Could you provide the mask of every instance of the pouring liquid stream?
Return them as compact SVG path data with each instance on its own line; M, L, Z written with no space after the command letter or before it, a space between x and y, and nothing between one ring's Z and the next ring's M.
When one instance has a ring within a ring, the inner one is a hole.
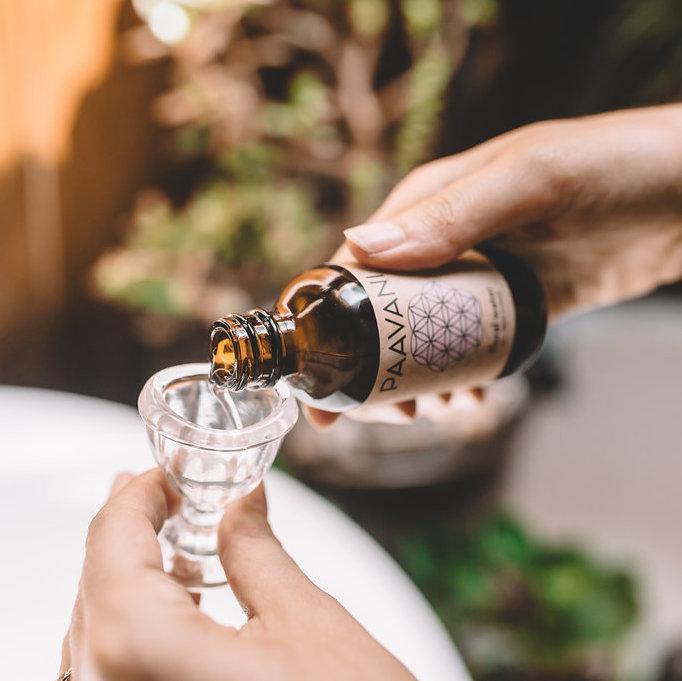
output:
M209 378L208 382L209 388L219 407L226 416L226 421L234 423L234 429L243 429L243 423L236 405L229 391L221 387L212 381Z

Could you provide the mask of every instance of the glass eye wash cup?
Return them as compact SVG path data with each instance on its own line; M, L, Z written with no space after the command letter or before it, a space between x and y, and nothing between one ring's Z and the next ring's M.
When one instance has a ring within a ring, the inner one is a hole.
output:
M213 391L208 381L209 364L187 364L168 368L153 375L141 391L138 402L139 413L145 423L150 444L156 462L182 496L180 511L167 520L159 536L166 571L190 590L225 585L227 580L217 554L217 527L227 505L251 492L258 484L274 460L283 438L296 422L299 410L287 386L280 384L270 388L233 393Z

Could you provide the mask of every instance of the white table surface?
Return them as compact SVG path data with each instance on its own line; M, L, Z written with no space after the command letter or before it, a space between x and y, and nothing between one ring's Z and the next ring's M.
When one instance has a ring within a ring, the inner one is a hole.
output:
M153 462L139 418L133 408L109 402L65 393L24 388L0 387L0 456L0 578L2 598L0 609L0 655L2 674L9 679L51 679L56 676L61 639L66 628L80 570L87 524L105 497L113 475L122 469L137 472L150 467ZM452 643L427 602L394 561L361 528L317 494L282 473L271 471L266 479L272 526L288 551L314 582L337 598L381 643L406 664L421 681L463 681L469 678ZM206 596L201 606L219 621L240 624L244 616L232 596L221 590Z

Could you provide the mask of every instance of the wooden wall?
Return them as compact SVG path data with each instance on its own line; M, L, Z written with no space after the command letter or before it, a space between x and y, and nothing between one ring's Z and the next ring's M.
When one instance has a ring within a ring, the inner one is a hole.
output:
M137 188L154 179L157 130L148 115L150 101L164 86L166 64L126 66L118 56L118 36L136 20L130 6L122 0L0 0L0 337L38 315L56 311L81 289L89 266L114 235L117 218L126 211Z

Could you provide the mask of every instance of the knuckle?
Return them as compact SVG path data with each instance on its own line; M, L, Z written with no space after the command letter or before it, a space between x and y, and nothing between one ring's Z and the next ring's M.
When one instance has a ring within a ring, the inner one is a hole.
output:
M228 552L238 548L242 544L254 540L262 539L269 536L269 528L251 518L237 517L229 517L226 515L221 522L218 535L219 545L221 551Z
M109 501L99 510L89 523L86 539L86 550L108 533L113 528L116 526L120 518L121 514L127 511L119 507L115 501Z
M423 223L429 240L439 245L445 245L449 251L458 251L460 247L460 240L456 229L457 221L455 203L464 203L464 198L460 197L461 201L455 196L446 196L441 194L432 198L423 216Z
M231 531L231 527L226 527L227 531L222 531L219 537L219 552L223 560L238 563L243 561L245 565L249 565L248 556L255 552L260 552L281 546L276 538L268 528L255 524L245 524Z
M508 134L520 144L528 146L541 143L545 143L562 138L564 136L566 128L573 125L572 122L564 120L542 120L529 123L518 128L512 131Z
M542 121L529 124L519 130L522 149L520 156L526 172L535 180L539 190L539 198L550 208L555 207L560 208L573 199L580 190L580 177L576 170L575 164L571 162L570 148L567 148L565 141L574 135L574 122L560 121Z
M130 629L123 623L113 618L98 616L93 618L89 626L88 647L93 664L98 672L105 678L114 681L136 681L145 677L143 663L142 651Z
M424 208L422 215L422 225L425 231L432 236L440 240L451 231L455 221L454 209L450 199L442 195L437 195L428 201Z
M267 533L257 525L245 523L238 524L223 521L220 528L218 540L218 550L223 564L227 564L241 566L241 564L249 565L248 555L252 552L260 549L265 541L270 539Z
M243 594L247 588L248 580L248 570L250 566L242 560L237 559L228 562L230 569L226 570L228 585L234 594ZM243 604L241 604L242 609L246 612L248 608ZM222 557L223 564L226 564L226 559Z
M403 188L415 184L420 184L422 180L426 175L428 171L427 169L430 164L425 164L425 165L414 168L409 171L398 184L397 187L401 187Z
M543 120L539 121L534 121L523 126L518 129L519 133L526 136L534 136L541 137L554 132L558 124L557 121L548 121Z
M89 523L86 541L86 546L90 545L94 539L104 527L108 525L110 520L110 511L107 504L99 510Z
M553 138L547 139L535 140L528 147L522 157L524 171L529 181L530 195L535 211L539 217L551 217L568 209L580 191L581 185L579 174L573 170L571 165L564 152L561 144Z
M220 528L218 538L218 553L223 563L234 557L239 548L239 544L235 539L234 534L231 530L232 528L226 523L224 521Z

